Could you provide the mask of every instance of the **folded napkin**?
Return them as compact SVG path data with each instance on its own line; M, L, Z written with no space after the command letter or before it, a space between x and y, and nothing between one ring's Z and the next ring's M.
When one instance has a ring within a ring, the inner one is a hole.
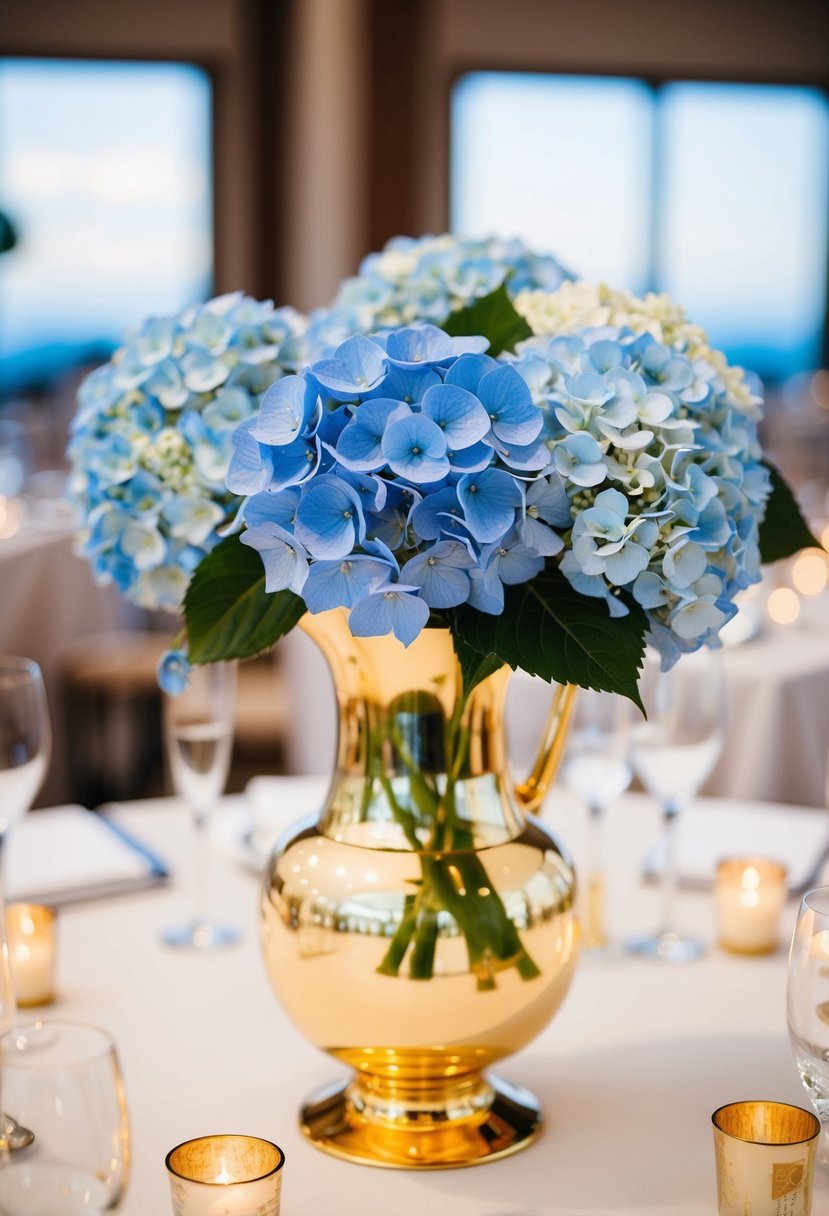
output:
M691 805L681 813L678 823L678 869L680 882L686 886L702 887L712 885L718 861L728 857L759 857L781 862L787 867L789 892L800 892L814 883L829 852L829 818L825 812L787 805L707 798ZM660 877L664 868L665 842L661 837L650 847L643 860L644 877L652 879Z
M10 833L5 861L5 893L7 901L32 902L60 905L134 891L163 881L168 876L165 865L141 844L104 816L77 806L64 806L29 813Z

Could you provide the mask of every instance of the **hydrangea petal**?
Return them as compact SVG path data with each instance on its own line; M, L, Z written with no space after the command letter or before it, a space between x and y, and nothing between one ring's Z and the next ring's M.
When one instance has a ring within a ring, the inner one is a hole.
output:
M349 556L355 545L365 537L365 523L359 496L345 481L327 474L321 474L303 488L296 517L295 534L315 558L339 559Z
M381 636L391 633L406 647L414 641L428 621L430 610L425 601L417 595L417 587L390 583L371 592L357 602L351 610L349 621L352 633L358 637Z
M301 376L288 376L276 381L267 391L263 397L258 416L251 432L258 441L272 445L284 445L292 443L307 427L316 405L317 395L309 381Z
M392 568L388 562L373 557L354 554L339 561L321 560L312 564L302 592L308 610L313 614L339 607L350 608L370 591L388 580Z
M411 414L391 423L384 433L381 444L383 455L394 473L417 484L425 484L438 481L449 473L450 467L446 454L447 447L446 438L438 425L425 415Z
M471 446L483 438L490 429L490 419L484 407L474 395L463 388L442 384L429 389L423 398L421 405L423 414L434 422L444 433L448 448L457 451Z
M477 394L489 415L494 433L503 443L525 445L531 443L539 434L543 425L542 415L533 401L527 384L511 365L505 364L485 374L478 385Z
M308 575L308 553L295 536L275 523L267 523L249 529L240 536L241 542L259 552L265 571L265 589L268 593L289 589L300 595Z
M474 538L483 543L491 542L501 538L513 525L516 511L522 504L522 497L513 477L504 470L489 468L480 473L468 474L459 479L457 490L457 497L463 509L464 518Z

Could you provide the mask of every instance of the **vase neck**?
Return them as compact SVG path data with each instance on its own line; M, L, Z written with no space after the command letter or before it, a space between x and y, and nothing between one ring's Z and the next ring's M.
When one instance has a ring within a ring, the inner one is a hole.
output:
M393 637L353 638L343 609L304 617L301 626L318 643L332 670L338 703L339 723L336 773L321 827L326 835L356 843L381 843L381 847L436 851L501 843L522 831L523 817L513 798L503 734L503 708L509 673L505 667L485 680L464 699L460 669L448 629L425 629L407 649Z

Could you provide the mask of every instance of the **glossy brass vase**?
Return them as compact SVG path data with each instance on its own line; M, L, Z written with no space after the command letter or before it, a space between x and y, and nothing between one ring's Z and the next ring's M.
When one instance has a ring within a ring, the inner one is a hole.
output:
M541 1125L537 1100L488 1074L491 1065L528 1044L551 1019L567 992L578 955L579 931L574 915L575 880L572 863L548 831L524 812L540 803L562 747L573 689L559 689L534 774L516 790L510 779L501 724L509 669L494 672L465 698L449 631L426 628L407 650L392 637L353 638L342 609L304 618L303 626L323 650L334 675L340 714L337 768L320 821L301 825L277 845L265 875L262 930L265 959L272 985L289 1016L311 1041L354 1070L351 1079L313 1097L302 1110L302 1130L320 1148L347 1159L388 1167L441 1168L475 1164L517 1151L532 1140Z

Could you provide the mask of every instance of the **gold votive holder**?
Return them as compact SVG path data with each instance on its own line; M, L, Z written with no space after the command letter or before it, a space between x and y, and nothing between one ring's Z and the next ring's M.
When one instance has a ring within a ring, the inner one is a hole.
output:
M56 910L50 906L28 903L15 903L8 906L6 920L10 970L17 1004L21 1008L39 1007L51 1003L55 997L56 925Z
M761 954L772 953L777 949L779 920L787 897L786 867L779 862L762 858L725 858L717 867L715 883L715 899L720 947L730 952L744 954Z
M227 1134L207 1136L186 1141L170 1151L165 1162L169 1177L173 1216L254 1216L279 1216L284 1154L277 1145L257 1137Z
M740 1101L720 1107L712 1116L715 1151L719 1216L810 1216L814 1163L821 1129L819 1120L813 1113L792 1105L773 1101Z

